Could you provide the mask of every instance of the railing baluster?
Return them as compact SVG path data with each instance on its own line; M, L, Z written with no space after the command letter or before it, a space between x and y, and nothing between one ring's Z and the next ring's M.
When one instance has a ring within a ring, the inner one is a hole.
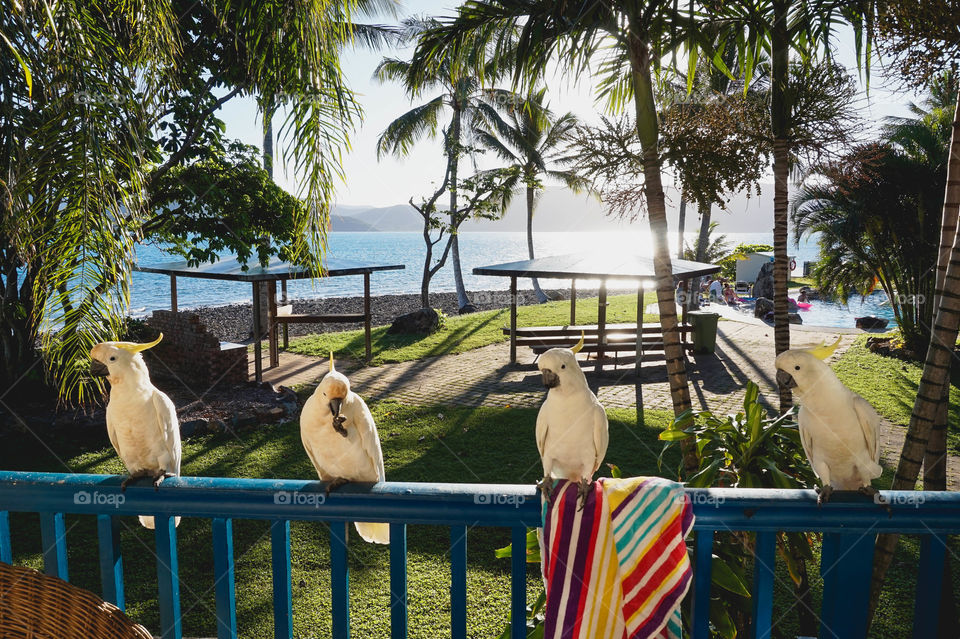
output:
M273 599L275 639L291 639L293 635L292 622L292 598L290 544L290 520L279 520L271 523L272 566L273 580Z
M10 534L9 515L9 511L0 511L0 561L8 564L12 564L12 547Z
M866 636L867 609L869 602L870 579L876 536L868 533L825 533L823 537L820 572L824 582L822 599L820 639L848 639Z
M451 586L450 590L451 606L451 638L456 639L466 639L467 603L466 577L467 573L467 526L451 526L451 548L450 552L451 574Z
M390 578L391 604L391 639L406 639L408 622L407 607L408 603L407 590L407 535L406 525L390 523Z
M161 631L162 639L182 639L182 626L180 602L178 564L175 518L167 515L155 515L155 540L157 553L157 570Z
M773 605L773 595L776 542L776 533L771 531L764 531L756 533L753 591L752 595L753 621L753 639L770 639Z
M63 513L54 513L44 512L40 514L44 565L44 572L48 575L55 576L65 581L69 581L64 517Z
M230 518L212 518L212 536L214 556L214 570L216 601L217 631L218 639L237 639L237 630L232 522Z
M512 639L525 639L526 633L526 528L521 526L514 526L512 530L511 581L511 612L512 628L511 633Z
M121 610L125 610L123 572L123 563L120 548L120 528L119 521L110 515L97 515L97 523L99 547L99 558L103 598L117 606Z
M331 573L332 625L332 634L335 639L348 639L350 634L349 613L349 570L347 558L347 539L349 522L330 522Z
M938 631L943 578L946 559L946 546L943 539L935 535L922 535L915 601L915 610L913 622L913 638L938 637Z
M712 551L714 531L704 530L696 533L694 564L695 571L693 588L692 615L693 620L692 639L709 639L709 620L710 598L712 579Z

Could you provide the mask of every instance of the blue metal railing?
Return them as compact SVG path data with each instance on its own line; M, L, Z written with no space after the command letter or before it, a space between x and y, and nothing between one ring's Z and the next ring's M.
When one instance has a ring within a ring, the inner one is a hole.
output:
M349 484L324 498L324 483L307 481L187 477L167 479L159 491L136 485L121 493L119 476L12 472L0 471L0 561L12 563L9 512L39 512L45 573L68 579L64 513L96 515L103 598L124 608L123 568L117 517L141 514L154 515L161 631L164 638L179 639L182 635L174 515L211 519L218 638L237 638L232 523L234 519L270 520L271 531L275 637L287 639L293 636L290 555L290 521L324 521L330 525L332 614L333 637L349 637L349 580L346 542L348 521L385 521L390 523L390 614L392 638L407 637L407 524L441 525L450 527L452 637L467 637L466 530L480 525L512 529L511 598L512 638L525 636L526 578L526 529L540 524L540 499L533 486L411 483ZM921 545L914 620L914 637L935 636L943 571L947 534L960 533L960 493L883 492L892 509L890 514L865 498L839 496L821 509L812 490L689 489L695 513L694 585L691 590L694 639L708 638L712 555L714 532L747 531L756 532L752 637L771 636L776 536L779 531L811 531L823 534L821 573L824 580L820 638L848 639L863 636L875 535L884 531L921 535Z

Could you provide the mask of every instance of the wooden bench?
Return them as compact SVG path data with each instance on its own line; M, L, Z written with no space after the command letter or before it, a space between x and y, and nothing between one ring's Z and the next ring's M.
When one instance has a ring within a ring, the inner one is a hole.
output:
M268 330L271 345L270 354L271 366L278 366L278 341L276 331L281 325L283 329L283 346L286 350L289 346L288 324L297 324L339 323L352 324L360 323L364 325L366 354L367 360L370 360L371 348L369 298L368 288L365 292L365 313L321 314L293 313L293 304L272 305L268 310Z
M627 364L637 362L637 324L627 324L610 324L605 327L605 339L602 345L599 340L600 333L598 325L567 326L525 327L516 329L516 345L529 347L538 355L552 348L573 348L583 335L584 343L581 352L598 354L599 363ZM640 361L652 361L663 360L665 348L661 326L650 326L640 328L641 340ZM693 345L686 337L693 331L690 325L679 325L678 329L681 335L682 345L685 351L692 352ZM510 327L503 327L503 334L510 336ZM605 354L613 353L612 357Z

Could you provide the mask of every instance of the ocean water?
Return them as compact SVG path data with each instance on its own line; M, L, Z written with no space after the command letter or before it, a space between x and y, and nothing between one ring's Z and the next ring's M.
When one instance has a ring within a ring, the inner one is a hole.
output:
M421 234L413 232L376 233L342 232L330 234L328 254L344 258L388 264L405 264L405 270L373 273L371 283L373 295L418 293L425 252ZM472 275L473 267L527 259L526 234L514 232L464 232L459 236L464 279L468 291L508 289L509 278ZM535 234L535 248L538 256L559 255L583 251L652 252L652 243L648 231L579 233L561 232ZM249 302L252 294L250 284L178 277L178 304L181 309ZM882 293L875 293L864 300L852 298L848 306L835 302L815 302L812 308L803 312L804 323L819 326L854 327L854 317L872 315L892 319L892 312ZM166 276L136 272L132 275L130 313L135 316L146 316L154 309L169 308L169 280ZM298 280L289 282L288 291L291 298L345 297L362 295L362 278L357 275L316 280ZM796 275L802 274L802 262L816 260L818 252L816 241L808 239L791 248L790 253L796 256L797 266ZM152 245L138 248L138 261L142 266L179 259ZM455 291L451 260L447 264L433 279L431 286L433 293ZM730 233L727 238L733 243L773 243L770 233ZM542 280L541 286L560 288L569 286L569 280ZM530 279L519 279L520 288L531 288ZM578 286L585 289L597 284L578 280ZM687 242L695 241L694 234L687 234ZM619 287L636 290L628 282ZM676 247L676 237L672 236L670 246ZM618 285L611 282L610 287L614 291Z
M421 233L412 232L369 233L364 232L330 233L328 254L343 258L389 264L405 264L405 270L373 273L371 281L373 295L419 293L425 252ZM508 278L473 275L472 269L478 266L527 259L526 234L515 232L463 232L459 239L463 274L467 290L506 290L509 286ZM652 253L652 244L649 232L622 232L573 233L567 232L539 233L534 236L536 253L539 257L586 251L620 251ZM179 308L185 308L250 302L251 284L189 278L177 278ZM131 283L131 314L144 315L157 308L169 308L169 278L162 275L134 272ZM290 281L287 293L293 298L341 297L362 295L362 276L344 276L314 281L306 280ZM177 259L154 246L140 246L137 252L138 262L144 266ZM431 292L455 291L451 258L431 282ZM772 243L770 233L732 233L727 238L733 243ZM797 255L798 273L804 260L814 260L817 255L817 243L806 241L790 253ZM543 280L541 286L567 288L569 280ZM519 279L520 288L531 288L530 279ZM592 283L578 281L578 286L588 288ZM687 234L687 242L695 241L694 234ZM670 246L676 247L676 237L672 236Z

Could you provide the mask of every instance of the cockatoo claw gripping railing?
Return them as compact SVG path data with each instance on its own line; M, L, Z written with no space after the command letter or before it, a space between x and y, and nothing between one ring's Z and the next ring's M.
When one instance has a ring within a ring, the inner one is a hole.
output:
M526 575L526 529L540 523L540 498L533 486L411 483L350 484L325 497L323 483L312 481L187 477L168 478L157 492L148 486L133 486L121 493L119 476L0 471L0 561L12 562L9 512L39 512L45 572L68 580L65 512L96 516L103 598L124 608L124 587L118 516L154 514L161 632L165 639L180 639L181 629L175 515L211 519L216 589L217 633L220 638L237 637L232 524L233 519L258 519L271 521L273 604L276 637L293 637L290 559L290 521L323 521L330 525L333 637L349 637L347 526L351 520L390 522L391 637L407 637L406 526L412 524L449 525L451 542L451 626L453 638L467 637L466 533L473 526L509 527L513 546L510 608L513 638L525 637ZM715 532L748 531L755 533L752 637L769 637L772 623L776 535L783 530L823 532L821 575L824 579L820 637L854 638L863 636L875 535L883 532L921 535L913 637L935 637L947 535L960 532L960 492L882 492L893 512L889 513L864 497L839 495L821 509L812 490L687 489L697 518L693 535L692 638L708 638L712 543Z

